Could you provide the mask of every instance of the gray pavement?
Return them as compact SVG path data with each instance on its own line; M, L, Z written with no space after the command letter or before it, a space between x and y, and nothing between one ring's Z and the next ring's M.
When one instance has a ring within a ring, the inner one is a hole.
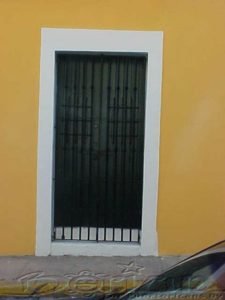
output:
M72 256L51 256L45 257L23 256L19 257L11 256L2 256L0 259L0 280L5 280L9 281L23 279L50 277L51 276L61 278L79 277L82 278L103 278L118 277L135 278L139 280L143 280L149 277L155 276L184 258L184 256L175 256L155 257L151 256L147 257L90 257L80 256L76 257Z
M77 257L71 256L59 256L37 257L32 256L8 257L0 257L0 297L47 296L45 297L71 296L84 299L82 296L116 294L120 294L141 284L144 280L153 278L154 277L179 261L185 258L180 256L160 257L89 257L81 256Z

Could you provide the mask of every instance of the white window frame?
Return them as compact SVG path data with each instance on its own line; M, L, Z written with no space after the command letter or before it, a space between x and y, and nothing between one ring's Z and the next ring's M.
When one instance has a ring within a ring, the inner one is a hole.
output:
M36 227L36 255L40 256L53 255L99 255L108 256L119 255L123 256L142 255L158 255L157 230L157 210L158 188L159 160L160 125L161 93L162 69L163 32L153 31L131 31L109 30L87 30L43 28L41 34L40 90L39 111L38 150L37 175L37 204ZM53 199L53 174L54 132L55 88L55 55L56 51L103 52L145 53L148 54L146 88L145 135L144 156L143 197L141 244L135 244L90 242L62 241L57 242L51 240L51 234L53 219L53 211L52 207Z

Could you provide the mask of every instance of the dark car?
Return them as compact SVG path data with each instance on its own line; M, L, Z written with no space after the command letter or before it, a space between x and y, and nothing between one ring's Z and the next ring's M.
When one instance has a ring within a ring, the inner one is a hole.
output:
M122 300L139 300L162 299L199 299L224 300L225 284L225 241L222 241L184 260L152 280L148 281L138 288L131 291L119 297Z

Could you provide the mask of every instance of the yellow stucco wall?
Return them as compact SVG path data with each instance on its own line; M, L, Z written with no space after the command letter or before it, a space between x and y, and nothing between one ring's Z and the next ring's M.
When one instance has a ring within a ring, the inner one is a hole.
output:
M218 240L225 238L225 0L219 0L19 0L0 0L0 154L0 254L34 254L35 240L37 135L38 115L40 44L40 27L141 30L159 30L164 32L164 51L161 128L160 167L158 213L157 223L160 254L190 253Z

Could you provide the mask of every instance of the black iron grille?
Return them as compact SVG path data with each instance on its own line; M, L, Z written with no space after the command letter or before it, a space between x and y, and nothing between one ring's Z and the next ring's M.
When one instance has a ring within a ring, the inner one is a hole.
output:
M85 54L57 54L56 59L57 66L56 79L56 121L55 144L54 223L53 240L70 240L140 242L142 209L143 164L145 96L146 57L142 54L137 56L100 54L93 55Z

